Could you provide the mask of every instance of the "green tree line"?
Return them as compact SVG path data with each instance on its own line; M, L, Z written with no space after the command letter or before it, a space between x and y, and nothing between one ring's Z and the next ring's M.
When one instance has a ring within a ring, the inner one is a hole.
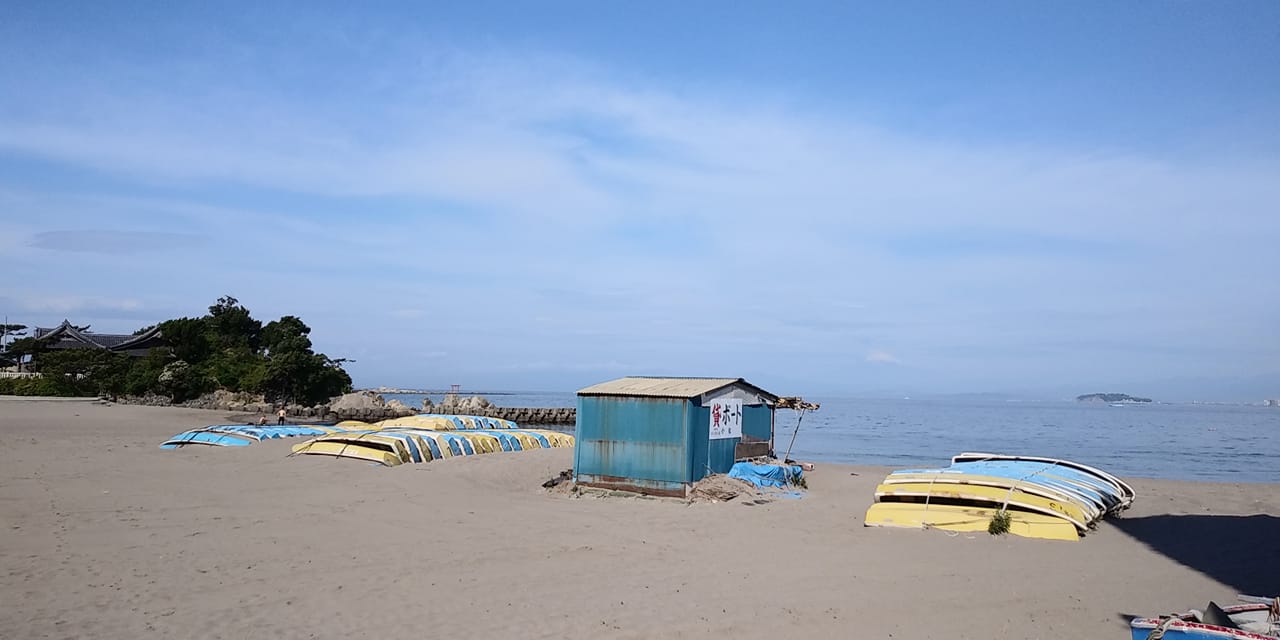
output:
M38 377L0 379L0 394L73 396L78 395L164 395L179 403L217 389L261 393L271 402L295 402L312 405L351 390L351 378L342 367L343 359L335 359L314 351L309 336L311 329L298 317L289 315L263 325L235 297L225 296L208 308L208 314L197 318L178 318L158 324L165 346L153 348L143 358L97 349L47 349L45 343L28 336L15 340L0 352L0 365L9 366L27 359L26 369L42 374ZM134 335L151 329L145 326Z

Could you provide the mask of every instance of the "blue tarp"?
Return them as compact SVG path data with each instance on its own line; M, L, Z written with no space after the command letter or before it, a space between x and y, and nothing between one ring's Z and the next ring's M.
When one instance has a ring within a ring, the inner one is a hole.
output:
M729 477L744 480L751 483L760 488L785 488L789 486L788 481L789 476L799 478L802 474L802 468L798 465L764 465L747 462L734 463L728 474Z

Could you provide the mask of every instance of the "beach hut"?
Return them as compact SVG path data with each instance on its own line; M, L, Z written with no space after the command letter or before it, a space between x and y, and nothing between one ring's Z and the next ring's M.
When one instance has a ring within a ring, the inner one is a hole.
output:
M586 387L577 392L575 479L580 484L660 495L684 496L688 485L714 473L727 473L737 459L767 454L772 450L774 407L778 397L739 378L698 378L626 377Z

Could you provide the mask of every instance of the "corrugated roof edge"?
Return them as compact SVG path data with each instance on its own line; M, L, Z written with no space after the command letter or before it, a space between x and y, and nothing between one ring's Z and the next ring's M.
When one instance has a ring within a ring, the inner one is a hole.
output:
M737 383L749 388L772 403L779 397L741 378L689 377L657 376L629 376L595 384L577 391L578 396L611 396L660 397L692 399Z

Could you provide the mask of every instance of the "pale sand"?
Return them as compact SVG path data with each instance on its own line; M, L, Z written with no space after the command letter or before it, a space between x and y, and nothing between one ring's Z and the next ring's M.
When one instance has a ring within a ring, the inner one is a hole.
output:
M572 464L571 450L496 454L389 469L318 457L285 458L291 441L264 442L247 448L158 450L161 440L187 428L223 421L220 413L192 410L0 399L0 638L355 638L368 637L583 638L721 637L890 638L1127 638L1124 614L1152 614L1232 599L1242 590L1280 591L1280 526L1276 517L1206 517L1279 512L1278 486L1136 480L1140 498L1120 524L1106 524L1077 544L985 535L864 528L860 519L884 470L818 464L805 498L747 507L734 502L696 505L622 498L576 499L547 493L539 484ZM1121 526L1159 545L1172 559L1122 531Z

